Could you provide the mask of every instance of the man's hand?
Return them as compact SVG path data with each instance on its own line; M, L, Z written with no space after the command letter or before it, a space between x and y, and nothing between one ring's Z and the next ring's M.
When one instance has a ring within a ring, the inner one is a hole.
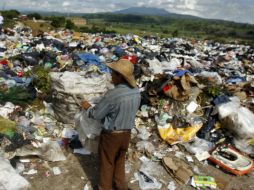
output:
M81 103L81 107L86 110L90 107L91 107L91 105L88 101L84 101Z

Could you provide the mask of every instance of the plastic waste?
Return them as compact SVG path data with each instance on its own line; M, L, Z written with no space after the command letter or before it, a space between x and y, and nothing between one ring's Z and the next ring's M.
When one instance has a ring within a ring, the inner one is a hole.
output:
M62 173L59 167L53 167L52 170L54 175L60 175Z
M76 125L75 125L78 130L79 131L84 133L87 138L93 139L94 138L97 136L99 136L102 128L102 124L99 121L89 118L86 111L84 110L83 110L78 113L77 113L75 117Z
M230 119L231 119L233 123L232 130L235 134L241 138L245 138L244 139L248 138L252 138L254 135L253 123L254 121L254 115L248 108L242 107L237 111L237 113L236 114L231 116Z
M0 117L0 134L3 134L11 138L13 137L16 130L16 123L13 121L6 119L2 117Z
M254 120L254 115L249 109L244 107L240 105L240 102L238 98L233 98L230 102L223 104L218 107L218 111L221 119L222 125L224 127L228 129L231 133L235 134L235 138L238 139L245 139L247 140L254 137L254 130L253 126Z
M196 102L192 101L193 102L190 102L186 108L186 109L189 113L193 113L198 107L199 106Z
M158 125L163 126L167 124L167 120L170 119L172 119L172 115L171 117L168 113L162 112L161 112L158 117L156 114L155 118L155 122L156 121Z
M172 180L171 183L170 181L167 187L168 190L176 190L177 189L175 184Z
M213 148L214 148L214 144L210 142L203 139L201 139L197 137L193 139L194 140L188 143L184 144L183 144L187 150L189 152L195 154L201 154L202 152L209 151Z
M9 119L9 114L13 113L15 109L15 105L13 103L9 102L8 102L2 107L0 107L0 116L4 117L5 119Z
M194 138L196 134L203 125L202 123L193 124L193 125L185 127L186 128L175 128L169 123L163 126L158 125L157 127L161 138L167 142L172 145L175 144L182 142L187 142Z
M218 106L218 112L221 119L222 117L222 119L230 115L235 113L235 111L239 109L241 107L241 103L239 99L240 98L234 97L230 99L232 100L230 101L225 103L219 104L218 104L217 108Z
M164 175L163 170L164 172L163 167L159 162L155 162L149 159L144 159L146 158L141 159L140 157L140 160L142 160L142 164L140 168L140 171L146 172L145 173L157 178L159 178Z
M30 185L26 179L21 176L13 169L11 165L8 161L1 157L0 158L0 189L7 190L22 190L30 187Z
M102 124L99 121L89 118L86 111L84 110L82 110L75 115L75 125L79 134L80 141L81 141L84 148L94 153L96 153L98 150L98 143L99 138L98 137L100 134L102 128Z
M74 149L73 153L76 154L86 155L90 155L92 153L90 151L84 148L80 148L78 149Z
M234 139L234 144L236 148L242 152L246 153L252 157L254 156L254 145L253 141L254 143L253 139L248 140L242 139Z
M227 145L218 145L212 152L211 150L211 155L209 158L209 160L213 162L217 165L231 173L235 174L240 176L251 172L254 168L254 161L248 157L239 152L232 147Z
M148 106L146 105L142 105L141 108L141 115L144 117L149 117L148 112Z
M61 148L57 141L52 141L50 140L46 142L41 144L42 145L38 148L36 148L29 146L23 146L23 147L16 150L15 155L18 156L24 157L25 156L29 156L33 155L34 156L38 156L43 159L49 161L55 162L59 161L63 161L67 159L66 158L63 153Z
M146 151L150 153L154 152L155 151L155 147L154 146L151 142L147 141L140 141L136 144L137 150L142 151Z
M221 76L216 72L213 72L203 71L197 75L207 78L212 78L216 84L221 85L223 81L222 80Z
M137 129L139 133L137 136L139 138L143 140L148 140L151 135L151 133L147 131L149 130L144 126L140 127L137 128Z
M33 175L38 173L38 171L34 169L30 169L30 170L26 172L24 170L23 174L26 175Z
M163 185L159 182L153 177L149 175L144 172L140 171L139 171L135 173L134 174L135 178L139 181L139 185L140 189L144 190L151 189L160 189L162 186Z
M209 176L199 176L195 175L195 177L194 175L191 181L191 185L194 187L204 189L208 188L215 189L217 188L217 185L214 178Z

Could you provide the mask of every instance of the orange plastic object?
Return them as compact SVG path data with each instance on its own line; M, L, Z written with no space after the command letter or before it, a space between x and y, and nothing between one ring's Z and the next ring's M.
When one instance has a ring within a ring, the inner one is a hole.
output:
M209 160L212 162L213 162L225 170L236 175L241 176L246 174L250 172L254 169L254 163L252 159L242 154L232 147L228 145L220 145L218 146L210 152L211 156L207 159Z

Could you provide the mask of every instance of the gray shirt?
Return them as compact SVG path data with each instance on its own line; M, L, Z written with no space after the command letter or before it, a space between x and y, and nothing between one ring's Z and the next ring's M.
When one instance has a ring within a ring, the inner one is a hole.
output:
M3 16L0 15L0 25L2 25L4 20Z
M88 116L97 120L101 120L103 124L104 129L111 130L132 129L134 125L135 121L135 116L140 104L141 96L138 88L131 88L125 84L119 84L113 89L108 91L99 103L95 106L88 109Z

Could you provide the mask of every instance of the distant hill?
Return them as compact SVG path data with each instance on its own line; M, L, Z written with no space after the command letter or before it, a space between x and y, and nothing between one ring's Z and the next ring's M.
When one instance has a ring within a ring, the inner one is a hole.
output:
M143 7L131 7L126 9L113 12L113 13L120 14L128 14L141 15L145 15L162 16L168 16L169 14L169 12L164 9L155 8Z
M185 18L183 19L189 18L191 19L196 18L200 18L191 15L187 15L172 13L169 12L164 9L157 8L145 7L132 7L130 8L129 8L113 12L111 13L116 14L126 14L135 15L152 16L159 16L175 18Z

